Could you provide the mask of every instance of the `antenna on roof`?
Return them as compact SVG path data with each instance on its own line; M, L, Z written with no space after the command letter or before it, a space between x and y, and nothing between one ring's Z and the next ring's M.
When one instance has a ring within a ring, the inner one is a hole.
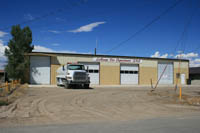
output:
M96 45L94 53L95 52L94 54L96 55L97 53L97 49L98 41L96 37Z

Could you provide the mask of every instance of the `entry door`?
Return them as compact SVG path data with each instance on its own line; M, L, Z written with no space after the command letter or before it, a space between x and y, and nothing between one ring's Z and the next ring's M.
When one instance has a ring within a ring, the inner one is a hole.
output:
M42 56L31 56L30 59L30 83L33 84L50 84L50 57Z
M162 75L162 79L161 77L159 84L173 84L173 63L169 62L159 62L158 65L158 80L161 76ZM162 72L164 71L164 73ZM163 76L162 74L163 73Z
M185 74L181 74L181 84L184 85L185 83Z
M138 65L131 65L125 64L127 65L121 65L120 70L121 84L138 84Z
M84 64L86 69L87 69L88 66L88 71L90 79L91 84L99 84L99 63L91 63L81 62L81 64Z

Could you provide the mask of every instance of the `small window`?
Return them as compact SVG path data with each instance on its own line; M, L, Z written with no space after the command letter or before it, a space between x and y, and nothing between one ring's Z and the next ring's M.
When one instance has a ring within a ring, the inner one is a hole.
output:
M91 69L90 68L89 73L93 73L93 70Z
M128 74L130 72L126 70L125 69L125 74Z
M129 71L130 74L133 74L135 72L133 71Z
M94 70L94 73L99 73L99 70Z
M134 74L138 74L138 71L134 71Z
M121 74L125 73L122 69L120 72L121 73L123 73Z
M84 65L68 65L68 69L71 70L85 70L85 69ZM63 71L65 69L63 65Z

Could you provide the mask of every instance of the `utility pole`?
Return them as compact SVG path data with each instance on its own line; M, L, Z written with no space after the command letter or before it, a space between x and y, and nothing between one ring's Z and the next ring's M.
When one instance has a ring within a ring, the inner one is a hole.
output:
M182 51L180 52L179 63L178 71L179 77L178 75L179 80L178 85L179 83L179 100L182 100L182 91L181 78L181 57L183 52Z

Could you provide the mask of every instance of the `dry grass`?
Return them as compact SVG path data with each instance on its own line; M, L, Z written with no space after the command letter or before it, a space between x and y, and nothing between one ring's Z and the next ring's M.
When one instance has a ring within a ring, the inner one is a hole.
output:
M13 92L9 95L7 95L7 91L6 93L5 88L0 94L1 94L0 101L0 106L9 105L11 103L12 103L18 98L25 94L28 87L28 85L26 84L22 85L18 85L14 91L13 89Z
M188 98L187 100L188 104L193 105L200 106L200 97L195 96L195 97Z
M197 106L200 106L200 95L198 96L194 96L187 94L182 94L181 101L179 98L179 94L177 92L173 91L165 91L161 90L163 91L156 91L148 92L148 95L152 96L156 96L158 98L163 99L165 103L178 104L185 104Z
M0 97L2 97L6 95L5 87L4 86L5 84L4 83L0 83Z

